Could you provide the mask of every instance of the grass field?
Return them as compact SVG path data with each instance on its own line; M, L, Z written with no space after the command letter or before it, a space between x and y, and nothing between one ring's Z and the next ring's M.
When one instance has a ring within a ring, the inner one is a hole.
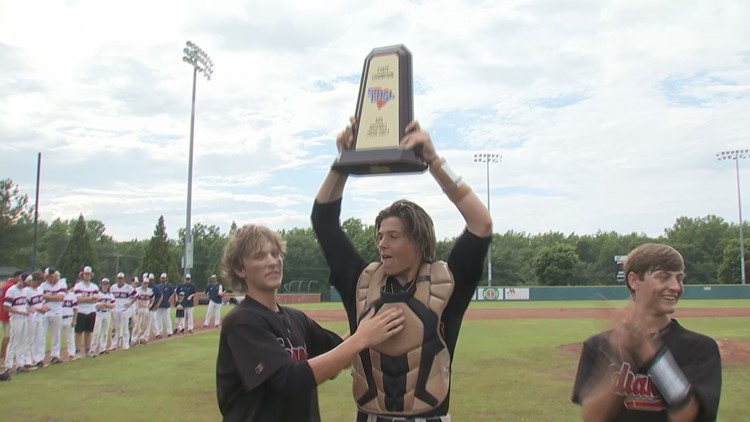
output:
M0 383L0 401L4 421L220 421L215 396L215 365L218 330L213 330L100 357L53 366L32 373L16 375L10 383ZM455 356L451 413L454 421L579 421L579 410L569 399L578 358L557 350L560 345L579 342L602 329L600 321L585 319L565 320L531 319L525 320L465 320ZM719 416L722 421L750 421L747 409L747 398L750 394L750 365L723 367L723 388ZM350 391L350 377L345 370L338 378L319 387L323 421L351 421L355 410ZM683 318L681 324L714 337L750 341L750 318ZM475 303L470 306L508 306L541 307L552 304L556 307L584 306L577 302L536 302L532 303L493 304ZM702 303L685 301L680 306L750 306L749 301L715 301ZM322 324L338 332L346 331L345 323ZM196 309L196 325L200 325L205 307ZM299 307L321 309L321 305Z

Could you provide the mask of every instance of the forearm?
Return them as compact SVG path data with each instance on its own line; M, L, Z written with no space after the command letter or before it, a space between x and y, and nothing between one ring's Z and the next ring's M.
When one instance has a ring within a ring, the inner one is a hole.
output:
M462 178L456 175L450 168L444 158L437 158L430 163L430 172L448 197L454 204L462 215L470 232L480 237L487 237L491 235L492 231L492 221L489 212L485 206L467 183L463 182Z
M689 402L683 407L677 410L668 410L668 420L671 422L693 422L698 415L700 407L697 397L693 395Z
M349 175L332 170L327 175L322 184L316 196L315 200L320 203L328 203L342 198L344 188Z
M334 377L343 369L351 365L351 363L364 346L357 336L350 336L342 343L337 347L323 354L309 360L308 361L315 378L316 384L320 384L325 381Z
M618 408L618 396L612 393L603 383L600 389L594 391L582 402L582 420L585 422L600 422L613 420L615 414Z

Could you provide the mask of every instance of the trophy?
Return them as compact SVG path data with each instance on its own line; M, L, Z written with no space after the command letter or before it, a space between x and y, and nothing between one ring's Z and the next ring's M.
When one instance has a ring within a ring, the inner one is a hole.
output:
M353 149L342 151L331 168L344 173L358 175L409 173L420 173L425 171L428 167L415 150L399 148L399 141L405 134L405 128L413 119L413 96L412 57L410 51L403 45L375 48L365 59L355 114L357 125L354 129Z

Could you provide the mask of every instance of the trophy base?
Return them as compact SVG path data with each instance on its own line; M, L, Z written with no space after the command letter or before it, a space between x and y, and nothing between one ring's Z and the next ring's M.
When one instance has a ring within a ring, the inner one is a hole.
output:
M393 149L347 150L342 152L339 158L332 164L332 169L343 173L355 175L398 174L401 173L421 173L427 170L428 166L422 159L417 156L414 150L394 148Z

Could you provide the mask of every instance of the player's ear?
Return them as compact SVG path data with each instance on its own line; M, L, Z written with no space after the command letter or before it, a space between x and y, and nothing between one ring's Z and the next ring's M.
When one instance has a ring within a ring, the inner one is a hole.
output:
M244 280L245 278L245 271L244 266L239 268L234 268L234 273L240 278Z

